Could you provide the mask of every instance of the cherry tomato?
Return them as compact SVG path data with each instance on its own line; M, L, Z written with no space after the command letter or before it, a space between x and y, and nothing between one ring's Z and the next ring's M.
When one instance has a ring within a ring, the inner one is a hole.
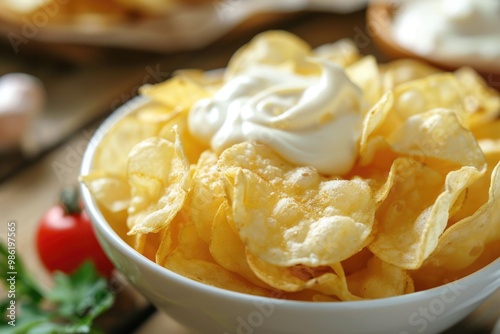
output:
M78 201L78 192L76 188L62 190L61 199L61 203L49 209L40 220L36 236L36 244L39 255L42 262L47 269L52 272L58 270L69 274L79 267L82 263L88 260L92 261L100 274L109 278L113 270L113 265L106 256L100 246L93 231L90 220L86 212L82 210Z

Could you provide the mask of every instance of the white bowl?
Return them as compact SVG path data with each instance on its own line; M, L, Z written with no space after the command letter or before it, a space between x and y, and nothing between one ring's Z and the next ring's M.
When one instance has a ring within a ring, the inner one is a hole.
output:
M436 288L401 296L375 300L348 302L307 302L284 300L278 295L274 298L259 297L230 291L210 286L191 280L164 268L156 264L137 252L118 236L103 217L87 188L82 186L83 200L103 249L119 271L123 273L138 290L160 309L194 332L227 334L231 333L254 334L351 333L385 333L439 333L458 322L470 313L500 287L500 258L474 274L454 282ZM86 175L90 171L95 148L111 125L139 106L148 102L143 98L136 98L126 104L111 115L101 126L92 139L84 155L81 173Z

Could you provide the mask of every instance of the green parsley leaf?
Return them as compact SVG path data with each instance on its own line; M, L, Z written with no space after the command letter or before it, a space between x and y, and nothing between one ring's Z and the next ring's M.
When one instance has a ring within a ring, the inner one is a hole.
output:
M5 334L76 334L81 333L102 334L93 324L94 319L114 305L115 295L108 289L107 280L99 275L92 262L84 262L71 276L60 272L55 273L54 278L55 287L51 291L45 292L37 285L32 277L25 269L20 258L16 256L16 295L15 299L17 308L15 326L10 325L7 311L0 319L0 333ZM7 248L0 241L0 262L1 278L9 290L8 275L6 273L10 271L8 260L9 253ZM0 301L1 309L6 311L12 298L8 297Z

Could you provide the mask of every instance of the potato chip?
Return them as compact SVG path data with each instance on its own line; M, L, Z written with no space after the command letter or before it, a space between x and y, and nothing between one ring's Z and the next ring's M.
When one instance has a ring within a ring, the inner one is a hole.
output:
M96 201L100 206L104 207L110 212L115 213L126 212L130 203L130 187L125 177L106 172L102 171L94 171L87 175L80 177L80 181L84 182Z
M474 214L480 207L488 201L489 194L487 189L490 187L491 175L496 165L500 160L500 142L492 141L488 139L484 139L479 141L481 149L485 156L487 164L487 169L484 175L478 180L469 186L467 189L466 197L463 204L458 212L449 219L448 226L450 226L459 221Z
M373 223L375 207L369 186L361 180L328 180L318 175L314 176L299 167L288 171L286 178L274 180L274 184L248 169L238 168L224 170L226 188L234 188L230 200L236 227L249 252L272 264L280 266L288 266L299 264L314 266L333 264L341 261L363 248L369 237ZM268 151L267 147L250 143L242 143L227 150L244 152L236 161L249 158L249 151ZM284 165L276 155L278 166L272 166L270 161L267 167L278 169ZM275 186L281 182L281 189Z
M413 281L406 271L383 261L374 256L368 262L367 267L348 276L347 279L349 290L355 295L365 299L372 299L383 298L401 295L408 293L414 292L414 286Z
M438 239L446 227L449 216L449 212L463 191L481 176L481 172L473 167L467 166L451 172L445 177L435 170L417 161L407 158L399 158L394 163L389 178L394 177L394 183L388 196L377 211L378 231L373 241L368 247L376 256L388 263L404 269L417 269L437 246Z
M423 78L442 72L442 71L421 61L412 59L397 59L399 60L392 61L386 64L379 65L379 69L382 77L382 90L386 92L403 83Z
M327 269L321 268L318 273L315 273L316 268L298 267L283 267L274 265L266 262L248 253L247 260L250 266L257 276L272 287L287 292L295 292L310 289L320 292L326 295L331 295L336 296L342 300L357 300L358 298L352 295L347 288L347 283L344 276L336 274L331 268L327 267ZM306 271L301 275L300 270Z
M210 93L200 85L190 80L186 77L176 76L164 82L154 85L146 85L140 88L140 93L154 101L174 110L182 110L186 111L190 109L193 104L200 99L210 97Z
M464 97L465 105L470 114L468 122L469 128L476 128L494 121L500 114L500 94L494 89L488 86L486 82L471 68L464 67L459 69L455 73L456 78L458 79L464 92Z
M409 117L401 127L387 138L388 142L396 152L414 157L420 157L421 160L431 158L453 163L459 166L473 166L479 170L483 170L486 164L484 156L472 133L461 126L455 112L447 109L435 109Z
M463 100L463 92L459 82L453 74L449 73L442 73L429 76L424 78L406 82L395 87L393 91L394 93L394 116L399 117L400 121L403 122L414 115L434 109L439 108L452 109L456 112L461 124L466 125L468 115L465 104ZM388 124L389 128L397 124Z
M499 214L500 208L500 163L497 163L491 175L491 181L488 201L481 206L475 213L460 220L447 229L439 239L438 244L435 250L417 271L412 274L421 289L433 287L465 276L479 269L483 266L500 257L500 218Z
M134 146L129 155L127 170L127 176L131 189L131 204L128 210L129 214L127 223L130 229L129 234L141 234L154 233L167 226L183 206L190 186L191 180L189 170L189 164L184 154L178 133L175 143L156 137L149 138Z
M143 140L156 135L159 129L159 125L154 123L146 122L141 122L136 119L134 115L132 115L123 119L114 125L104 137L96 150L93 160L93 168L97 170L125 176L126 172L127 156L132 148L137 144Z
M439 244L426 263L428 265L436 264L441 267L455 270L464 268L468 266L478 258L487 243L496 241L500 242L500 220L494 218L500 208L500 163L498 163L492 173L488 201L483 205L472 215L462 219L445 231L439 240ZM500 248L496 250L500 253Z
M394 103L394 98L392 92L390 91L383 95L380 99L368 112L364 118L359 145L360 165L366 165L372 161L375 153L384 143L379 141L377 138L382 138L382 142L384 140L382 136L373 138L372 135L379 126L384 122Z
M207 150L200 156L193 179L192 187L187 204L189 214L197 230L199 235L205 242L210 243L212 231L212 226L216 215L220 207L225 200L225 195L223 185L217 167L218 157L211 151Z
M318 73L317 66L306 61L306 57L311 54L311 49L309 45L295 35L285 31L272 31L258 35L252 39L250 43L240 48L232 57L225 72L225 81L244 72L249 68L256 65L264 65L287 69L300 74Z
M232 273L224 269L220 266L212 262L196 259L187 259L183 257L178 253L174 253L165 260L164 267L190 279L213 286L228 290L249 294L260 296L269 296L270 292L264 289L258 287L244 280Z
M236 232L231 228L227 215L231 212L226 202L221 204L214 218L212 226L211 237L209 243L209 250L215 262L225 269L241 276L256 285L265 288L270 288L267 284L263 283L254 273L248 264L246 258L245 246Z
M341 39L333 43L321 45L313 50L314 56L319 58L328 60L333 62L345 68L354 63L358 61L361 57L358 49L356 45L352 40L348 39Z
M214 286L230 290L264 296L269 295L269 291L258 287L254 285L234 274L226 270L215 262L211 256L208 244L200 239L194 225L188 222L180 229L177 248L165 260L164 267L184 276L197 281Z
M187 119L187 113L179 113L177 116L165 123L159 131L158 136L166 139L171 141L175 141L175 134L172 128L176 127L183 145L183 149L187 158L190 163L196 163L198 160L202 152L209 148L206 145L197 140L190 132L188 128Z
M154 261L160 265L163 266L168 256L178 247L179 243L179 238L180 230L187 224L189 220L188 215L184 207L174 218L167 227L163 228L160 232L163 232L161 240L156 250Z
M369 106L373 106L379 101L382 94L381 81L377 63L375 57L371 56L366 56L347 67L346 72L349 77L362 91L364 100L368 102Z

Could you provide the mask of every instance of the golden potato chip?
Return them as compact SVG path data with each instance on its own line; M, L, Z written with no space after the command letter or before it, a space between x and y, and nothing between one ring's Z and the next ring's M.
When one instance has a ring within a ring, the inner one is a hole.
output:
M372 139L372 135L376 130L385 120L392 107L393 107L394 99L392 92L388 90L380 99L368 112L364 118L359 145L360 165L366 165L373 160L375 152L383 146L385 141L381 135Z
M338 275L329 267L317 269L300 266L296 267L283 267L274 265L266 262L251 254L247 254L247 259L248 263L256 275L265 282L276 289L287 292L295 292L310 289L320 292L326 295L331 295L336 296L342 300L355 300L359 299L351 294L347 288L347 283L344 276Z
M276 187L248 169L235 168L224 171L227 187L233 187L231 202L234 221L240 235L250 253L272 264L280 266L291 266L297 264L312 266L327 265L342 261L364 247L369 237L373 223L375 207L369 186L361 180L326 180L313 184L309 188L307 184L297 185L304 188L302 197Z
M183 208L177 214L167 227L164 228L160 231L164 233L163 234L159 245L156 250L155 257L154 261L160 265L164 265L165 261L170 254L178 247L179 243L179 237L180 231L184 226L188 224L189 219L185 208Z
M189 110L194 103L200 99L210 97L211 95L206 89L185 77L177 76L164 82L154 85L146 85L140 88L140 93L154 101L163 105L173 110Z
M348 76L362 91L364 100L368 102L369 106L373 106L379 101L382 94L381 85L381 81L377 63L375 57L371 56L366 56L347 67L346 72Z
M429 76L424 78L406 82L395 87L393 91L394 95L394 109L393 116L398 117L402 123L411 116L437 108L451 109L455 111L460 122L465 126L467 122L468 113L463 98L463 91L460 86L459 82L453 74L449 73L442 73ZM391 129L395 124L387 124L389 133Z
M401 127L387 138L388 142L396 152L410 156L425 159L432 158L452 163L461 166L473 166L479 170L483 170L486 164L484 156L472 133L461 126L455 112L447 109L435 109L409 117Z
M212 262L196 259L187 259L183 257L178 253L174 253L169 256L165 262L164 267L190 279L213 286L228 290L249 294L260 296L269 296L270 292L264 289L258 287L250 283L230 272L224 269L219 265Z
M195 173L193 178L192 187L189 198L186 204L188 212L197 230L199 235L205 242L209 243L212 232L212 226L218 210L225 199L225 195L223 185L217 167L218 156L208 150L202 153L198 161Z
M270 31L265 33L257 35L246 45L240 48L232 57L228 64L225 74L225 81L235 76L256 65L263 65L286 69L302 74L317 73L319 71L316 65L306 61L306 57L311 54L311 49L309 45L295 35L285 31Z
M87 175L81 176L80 179L87 187L99 205L106 208L109 212L116 213L127 211L130 203L130 188L126 178L120 175L110 173L100 170L94 171Z
M472 215L462 219L447 229L439 239L438 244L435 250L427 260L424 266L437 266L448 269L456 270L464 268L468 266L480 256L486 244L496 241L500 243L500 219L493 219L495 215L498 218L498 212L500 208L500 163L498 163L491 174L491 181L489 189L489 197L487 202L483 205ZM496 249L499 256L500 256L500 249Z
M347 281L350 292L364 299L372 299L383 298L401 295L408 293L414 292L414 285L412 279L405 270L387 263L374 256L368 262L367 267L348 276Z
M451 217L448 223L448 227L461 220L472 215L484 204L488 201L489 194L487 189L490 187L491 175L496 165L500 160L500 141L493 141L488 139L484 139L479 141L481 149L485 156L487 164L487 169L484 175L482 175L480 179L475 182L468 187L465 200L459 211Z
M356 45L352 40L348 39L341 39L333 43L321 45L313 50L314 56L321 59L325 59L333 62L345 68L350 65L358 61L361 57L358 49Z
M104 137L96 150L93 160L93 169L100 171L104 171L119 175L126 176L127 156L132 148L141 141L145 139L156 135L159 129L159 125L151 122L141 122L136 119L134 114L124 118L114 125Z
M500 114L500 94L486 83L472 68L463 67L456 71L455 70L455 75L461 84L461 87L464 92L463 98L467 109L470 114L468 121L468 126L471 128L481 127L494 121Z
M187 158L190 163L196 163L198 160L202 152L209 148L206 145L202 143L193 136L189 130L188 127L187 113L179 113L177 116L165 123L159 131L157 136L164 138L173 142L175 139L175 134L173 130L174 127L177 128L177 132L179 133L185 154Z
M266 290L258 287L252 284L240 277L226 270L215 262L212 257L207 243L200 239L194 225L188 222L180 228L178 239L178 244L176 248L166 259L164 263L164 267L184 276L197 281L214 286L230 290L235 291L264 296L270 293Z
M403 83L414 80L423 78L442 72L442 71L421 61L412 59L399 59L385 64L381 64L379 68L382 78L382 88L384 92L390 91L395 87Z
M245 246L236 232L231 228L227 215L230 211L230 209L226 203L221 203L220 208L218 209L213 222L211 236L209 243L209 250L215 262L225 269L241 276L256 285L265 288L270 288L267 284L263 283L254 273L248 264L246 258Z
M184 154L178 134L174 143L158 137L149 138L134 146L129 155L127 169L127 176L131 189L131 204L128 210L129 214L127 223L130 229L129 234L139 234L154 233L167 226L183 206L191 183L189 164Z
M481 176L481 172L470 166L463 167L459 170L451 172L445 177L435 170L417 161L407 158L399 158L394 163L389 178L394 177L393 186L388 196L377 211L378 231L372 243L368 247L376 256L388 263L404 269L417 269L436 247L440 236L446 227L449 216L449 212L460 195L466 188Z
M416 284L419 289L426 289L459 279L476 271L500 257L500 184L500 163L498 163L491 174L491 182L489 188L489 199L477 211L455 223L445 231L439 239L437 247L420 268L412 273Z

